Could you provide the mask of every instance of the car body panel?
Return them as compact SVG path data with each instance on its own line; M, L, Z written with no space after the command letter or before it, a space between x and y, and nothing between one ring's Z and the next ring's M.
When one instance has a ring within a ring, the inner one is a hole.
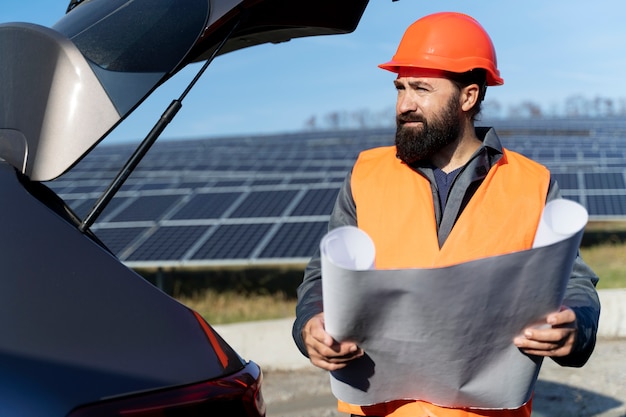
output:
M0 282L0 379L2 387L13 387L0 390L0 404L4 407L18 400L17 390L36 398L47 398L61 408L130 392L143 391L211 379L240 370L244 361L216 335L217 346L212 345L193 312L158 289L121 263L105 249L77 229L24 189L14 168L6 163L0 163L0 248L3 278Z
M0 24L0 80L0 156L34 180L45 180L54 178L64 172L89 150L121 117L83 56L72 42L52 29L28 23Z

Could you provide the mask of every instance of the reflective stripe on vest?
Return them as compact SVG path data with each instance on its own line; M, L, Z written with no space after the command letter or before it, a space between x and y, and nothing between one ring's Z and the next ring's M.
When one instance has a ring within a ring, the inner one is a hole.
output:
M433 198L433 192L427 179L404 164L395 157L395 146L372 149L361 153L353 169L351 187L356 206L358 226L372 236L376 249L376 268L382 269L442 267L480 258L504 254L531 248L535 233L545 202L550 181L549 171L539 164L511 151L504 150L504 155L491 169L463 211L443 246L439 248ZM517 410L485 410L455 409L440 407L421 401L400 400L378 405L362 407L339 402L339 411L361 415L404 417L466 417L483 416L504 417L529 417L531 410L531 401Z

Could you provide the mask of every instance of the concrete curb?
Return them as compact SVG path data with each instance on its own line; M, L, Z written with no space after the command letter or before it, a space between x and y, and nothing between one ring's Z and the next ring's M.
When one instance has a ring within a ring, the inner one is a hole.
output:
M311 366L310 361L300 353L291 337L291 330L294 318L276 320L240 323L214 326L215 330L245 359L253 360L265 370L296 370ZM598 290L602 307L598 333L598 338L626 338L626 289Z
M265 370L294 370L312 366L307 358L303 356L297 348L292 338L292 326L295 318L255 322L248 322L214 326L214 328L244 359L253 360Z
M598 291L601 304L601 312L599 324L598 335L601 338L626 338L626 289L609 289Z

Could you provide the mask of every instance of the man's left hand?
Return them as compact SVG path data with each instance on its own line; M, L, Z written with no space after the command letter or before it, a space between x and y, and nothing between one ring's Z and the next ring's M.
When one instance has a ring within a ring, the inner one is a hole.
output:
M573 310L567 307L563 306L559 312L552 313L547 316L546 321L547 326L531 327L524 329L521 335L515 338L513 342L525 354L549 357L561 357L569 355L573 349L577 331L576 320L576 316Z

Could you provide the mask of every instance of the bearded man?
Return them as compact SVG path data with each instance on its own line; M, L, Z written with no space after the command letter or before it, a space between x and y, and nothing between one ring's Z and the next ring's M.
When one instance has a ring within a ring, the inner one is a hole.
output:
M369 234L376 246L376 268L383 269L430 267L443 252L448 260L462 262L472 257L476 258L531 248L535 228L546 202L560 197L558 186L545 167L503 147L494 129L474 127L487 86L502 85L491 40L477 21L467 15L446 12L426 16L408 27L393 59L380 67L395 73L397 129L395 146L370 149L361 153L341 189L329 221L329 229L347 225L357 226ZM583 366L594 349L600 308L596 289L597 277L578 255L567 287L563 307L547 316L545 326L525 329L523 335L511 341L525 354L550 357L563 366ZM334 340L325 330L322 298L320 256L318 251L307 266L303 282L299 288L293 336L298 348L315 366L331 371L341 369L364 353L354 342ZM359 406L339 402L339 410L357 416L466 417L470 416L529 417L531 412L531 401L516 409L494 410L452 409L416 400L399 399L382 404Z

